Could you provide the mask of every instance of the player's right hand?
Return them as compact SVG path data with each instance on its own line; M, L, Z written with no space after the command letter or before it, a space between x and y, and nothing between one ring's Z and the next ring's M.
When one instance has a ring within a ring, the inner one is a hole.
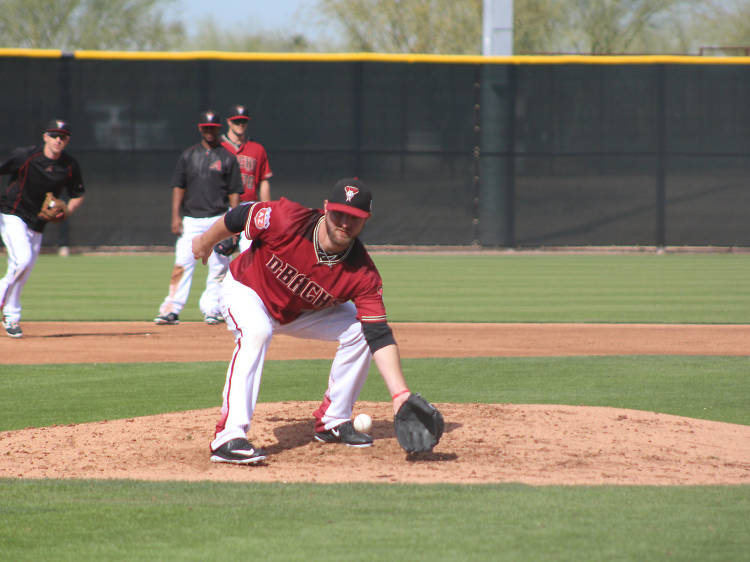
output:
M173 234L177 235L181 235L182 233L182 221L180 217L173 217L172 219L171 226L171 230Z

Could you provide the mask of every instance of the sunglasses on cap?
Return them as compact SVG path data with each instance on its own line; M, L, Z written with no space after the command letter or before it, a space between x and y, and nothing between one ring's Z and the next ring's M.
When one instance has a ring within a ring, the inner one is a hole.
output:
M47 133L50 138L56 139L60 139L65 140L69 138L69 135L65 134L66 133L54 132L49 132L51 133Z

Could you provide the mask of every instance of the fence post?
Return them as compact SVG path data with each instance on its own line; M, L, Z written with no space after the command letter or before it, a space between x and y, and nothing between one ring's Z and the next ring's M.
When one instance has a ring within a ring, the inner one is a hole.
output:
M515 243L515 185L514 168L515 146L514 130L516 83L516 69L511 65L484 64L481 71L480 100L480 135L481 143L479 149L479 209L477 230L479 244L486 246L500 246L513 247Z
M666 245L666 133L666 87L665 64L658 64L656 68L657 74L657 165L656 192L656 248L663 249Z

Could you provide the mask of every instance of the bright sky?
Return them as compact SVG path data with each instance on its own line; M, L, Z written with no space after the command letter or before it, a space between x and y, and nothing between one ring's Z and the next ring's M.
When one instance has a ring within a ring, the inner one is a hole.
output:
M295 33L304 34L310 38L314 38L317 33L316 26L305 21L302 15L302 7L311 4L311 0L177 0L171 5L179 14L189 34L193 34L203 22L213 19L220 29L225 28L230 31L244 25L249 30L259 29L266 30L290 30L289 36Z

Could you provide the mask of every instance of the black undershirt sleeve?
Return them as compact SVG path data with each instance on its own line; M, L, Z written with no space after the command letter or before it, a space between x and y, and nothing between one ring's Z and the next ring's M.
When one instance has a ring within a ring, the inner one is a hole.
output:
M240 204L227 212L224 217L224 222L227 229L234 233L238 233L243 231L248 219L252 205L248 204Z
M363 333L372 353L374 353L378 350L389 345L397 343L396 342L391 329L387 322L363 322L362 325Z

